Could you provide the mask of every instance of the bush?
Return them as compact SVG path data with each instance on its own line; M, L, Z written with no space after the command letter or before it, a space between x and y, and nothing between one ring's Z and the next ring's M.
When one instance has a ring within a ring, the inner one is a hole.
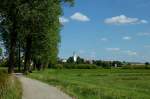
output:
M7 60L3 60L0 64L0 67L7 67L8 63L8 61Z
M92 64L65 64L64 63L63 68L70 69L96 69L98 67L96 65Z
M63 64L55 64L57 65L52 65L51 68L56 69L63 69Z
M125 65L127 66L123 66L122 69L150 69L150 65Z
M58 69L94 69L98 68L97 65L91 64L72 64L67 63L63 64L58 64L51 66L51 68Z

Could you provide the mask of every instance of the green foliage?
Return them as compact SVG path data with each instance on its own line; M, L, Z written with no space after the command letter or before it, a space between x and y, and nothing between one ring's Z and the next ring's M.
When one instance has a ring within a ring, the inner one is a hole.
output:
M148 66L149 64L150 66L150 63L148 62L147 62L144 64Z
M49 68L58 69L64 69L64 68L63 64L56 64L54 65L53 65Z
M95 65L91 64L72 64L67 63L63 64L58 64L51 67L51 68L60 69L94 69L99 68Z
M95 64L98 66L109 69L110 68L112 67L112 63L108 61L94 61L94 65Z
M136 69L138 70L122 69L91 69L76 69L70 70L72 69L66 70L68 69L58 70L51 70L53 69L44 71L38 72L33 72L33 73L29 75L29 77L43 81L51 85L57 86L65 92L72 96L76 99L150 99L150 93L149 95L150 89L149 85L150 83L150 74L149 70L143 70Z
M77 59L76 63L79 64L84 64L85 63L83 58L82 58L78 56Z
M78 56L77 59L76 63L75 61L74 63L74 58L73 57L69 57L67 60L67 63L71 63L84 64L85 63L83 58L82 58Z
M74 61L73 57L69 57L67 60L67 63L74 63Z
M126 66L122 66L122 69L150 69L150 65L124 65Z
M118 67L122 67L123 63L119 61L113 61L112 64L112 66L116 66L115 65Z
M98 66L105 68L109 68L117 66L118 67L122 67L123 63L119 61L106 61L96 60L98 61L94 61L94 65L95 64Z
M19 45L19 49L23 49L23 50L25 57L25 71L27 70L28 71L31 61L34 61L34 64L39 63L43 65L49 64L56 64L58 52L58 46L60 41L60 37L59 33L61 28L61 25L59 21L59 18L62 14L62 6L66 3L73 6L74 0L16 0L15 2L12 0L0 0L0 18L2 21L0 24L0 28L4 29L3 30L1 34L2 39L9 54L9 62L10 72L13 72L13 69L15 65L15 61L18 56L17 48Z
M0 67L8 67L8 61L7 60L3 60L0 64Z
M0 48L0 56L2 56L2 48Z
M67 69L96 69L98 67L96 65L90 64L64 64L63 67Z
M22 4L22 2L21 2L22 0L16 0L15 2L12 0L0 0L1 4L0 5L0 13L3 19L1 23L0 24L1 27L3 28L4 32L2 32L2 39L9 54L9 73L12 73L14 68L15 63L15 59L16 55L15 54L16 48L17 36L18 34L17 29L19 28L19 24L18 24L20 17L19 10L19 6L23 5Z

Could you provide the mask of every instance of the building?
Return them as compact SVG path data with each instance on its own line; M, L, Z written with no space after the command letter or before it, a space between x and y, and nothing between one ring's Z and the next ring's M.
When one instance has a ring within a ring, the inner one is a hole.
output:
M77 55L74 51L73 56L74 63L75 62L77 62Z

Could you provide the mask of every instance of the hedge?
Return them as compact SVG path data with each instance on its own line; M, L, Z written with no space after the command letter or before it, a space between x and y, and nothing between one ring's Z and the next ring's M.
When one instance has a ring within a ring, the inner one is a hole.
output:
M65 63L67 64L58 64L54 66L52 66L52 68L59 69L94 69L98 68L97 65L91 64L71 64Z

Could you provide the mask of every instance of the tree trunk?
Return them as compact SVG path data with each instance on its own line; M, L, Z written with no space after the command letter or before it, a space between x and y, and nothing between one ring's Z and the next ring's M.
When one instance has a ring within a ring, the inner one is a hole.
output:
M14 71L15 60L15 56L16 42L16 35L15 37L16 33L11 33L14 34L11 38L11 43L10 48L9 52L10 50L9 55L9 60L8 73L13 73Z
M31 36L29 34L26 39L26 44L25 57L25 61L24 72L27 73L29 72L29 69L31 61L31 47L32 43L31 45L32 41Z
M19 57L18 62L18 70L20 73L21 69L21 57L20 53L21 55L20 46L20 42L18 40L18 49L19 47L18 54L18 59Z
M10 42L9 55L9 60L8 73L13 73L14 72L15 62L15 58L16 44L17 35L16 28L16 23L14 22L16 22L14 18L14 21L12 29L10 36Z

